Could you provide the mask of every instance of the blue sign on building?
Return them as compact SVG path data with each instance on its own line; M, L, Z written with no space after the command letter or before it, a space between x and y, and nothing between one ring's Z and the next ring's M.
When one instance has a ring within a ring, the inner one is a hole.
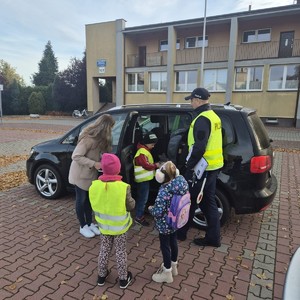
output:
M106 67L106 60L105 59L101 59L97 61L97 67Z

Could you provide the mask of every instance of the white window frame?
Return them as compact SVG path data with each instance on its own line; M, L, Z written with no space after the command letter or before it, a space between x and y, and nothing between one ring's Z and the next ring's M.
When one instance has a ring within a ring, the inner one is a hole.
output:
M234 90L237 91L262 91L263 85L263 81L264 67L262 66L253 66L251 67L236 67L235 70L234 86ZM260 68L262 69L261 80L261 86L259 89L251 88L250 89L251 75L251 69L255 69L253 68ZM245 88L236 88L237 70L238 69L243 69L243 68L247 69L247 73L246 86Z
M143 87L140 91L139 87L140 85L137 83L139 82L138 79L139 74L142 74L144 78L144 73L140 72L137 73L127 73L127 92L144 92L144 85L143 83ZM134 83L133 88L131 91L129 88L129 75L134 75Z
M295 67L299 64L295 64L291 65L274 65L270 66L269 76L268 89L269 91L288 90L294 91L298 89L298 83L295 88L286 88L287 78L287 71L288 67L293 66ZM279 88L271 88L270 85L270 81L271 77L272 67L283 67L283 71L282 78L281 87ZM298 81L300 80L298 77Z
M161 40L160 43L160 47L159 51L161 52L169 50L168 49L168 40ZM176 39L176 50L179 50L180 48L180 39ZM163 42L163 46L162 48L162 44Z
M187 70L185 71L176 71L175 74L175 91L178 92L189 92L196 88L197 86L197 70ZM177 77L179 73L184 73L184 78L183 89L178 89L178 85L180 85L181 84L177 84ZM189 83L188 80L189 76L189 72L195 72L196 74L196 81L193 83Z
M150 72L149 75L149 88L150 92L166 92L167 88L167 82L165 89L163 89L163 78L161 77L165 76L167 81L167 72L158 72L154 71L156 72ZM158 84L158 88L157 89L153 89L152 80L152 75L154 75L155 74L159 76Z
M185 48L189 49L190 48L198 48L202 47L203 37L204 36L194 36L190 37L187 37L185 40ZM189 38L190 40L194 39L194 42L195 46L190 46L188 40ZM208 37L206 34L205 39L205 43L204 47L208 47Z
M203 79L204 84L204 88L208 89L208 91L213 92L224 92L226 91L226 87L227 81L226 79L225 85L225 88L223 89L218 89L218 84L217 86L218 80L218 73L221 71L225 71L227 74L227 69L206 69L208 70L204 70L204 81ZM205 76L207 73L208 72L214 72L213 75L213 89L209 89L209 87L207 86L205 86ZM225 78L227 79L227 77Z
M271 28L260 28L262 29L250 30L244 31L242 37L242 43L249 43L266 42L271 41ZM260 40L260 38L259 38L261 34L260 35L260 31L264 31L262 30L269 30L269 37L268 39ZM245 41L244 40L244 35L250 32L254 32L254 40L250 41L249 40Z

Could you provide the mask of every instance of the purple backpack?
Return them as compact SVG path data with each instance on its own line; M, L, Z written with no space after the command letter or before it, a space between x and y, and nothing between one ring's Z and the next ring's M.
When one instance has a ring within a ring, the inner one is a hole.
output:
M191 205L190 194L189 192L185 193L187 194L181 195L174 194L171 200L171 204L168 212L167 219L167 224L171 226L172 228L177 230L178 229L182 227L188 222L189 216L190 207Z

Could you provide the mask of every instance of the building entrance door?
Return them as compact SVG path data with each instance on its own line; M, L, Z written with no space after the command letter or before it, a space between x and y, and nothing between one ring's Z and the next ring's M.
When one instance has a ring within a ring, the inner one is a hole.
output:
M293 46L294 38L294 31L290 31L292 32L281 32L280 37L279 52L278 57L291 57L292 55Z

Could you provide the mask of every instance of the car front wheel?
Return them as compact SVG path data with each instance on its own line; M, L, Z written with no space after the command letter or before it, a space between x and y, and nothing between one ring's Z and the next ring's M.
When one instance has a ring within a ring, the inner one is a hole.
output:
M57 170L53 167L49 165L40 165L35 172L34 177L34 181L36 189L41 196L48 199L55 199L57 198L62 194L63 190L62 180L60 175Z
M228 200L224 194L220 190L216 190L216 196L215 198L217 203L220 221L221 226L225 224L229 218L230 216L230 205ZM194 215L193 222L194 226L200 229L206 229L207 227L207 222L206 218L200 208L197 208Z

